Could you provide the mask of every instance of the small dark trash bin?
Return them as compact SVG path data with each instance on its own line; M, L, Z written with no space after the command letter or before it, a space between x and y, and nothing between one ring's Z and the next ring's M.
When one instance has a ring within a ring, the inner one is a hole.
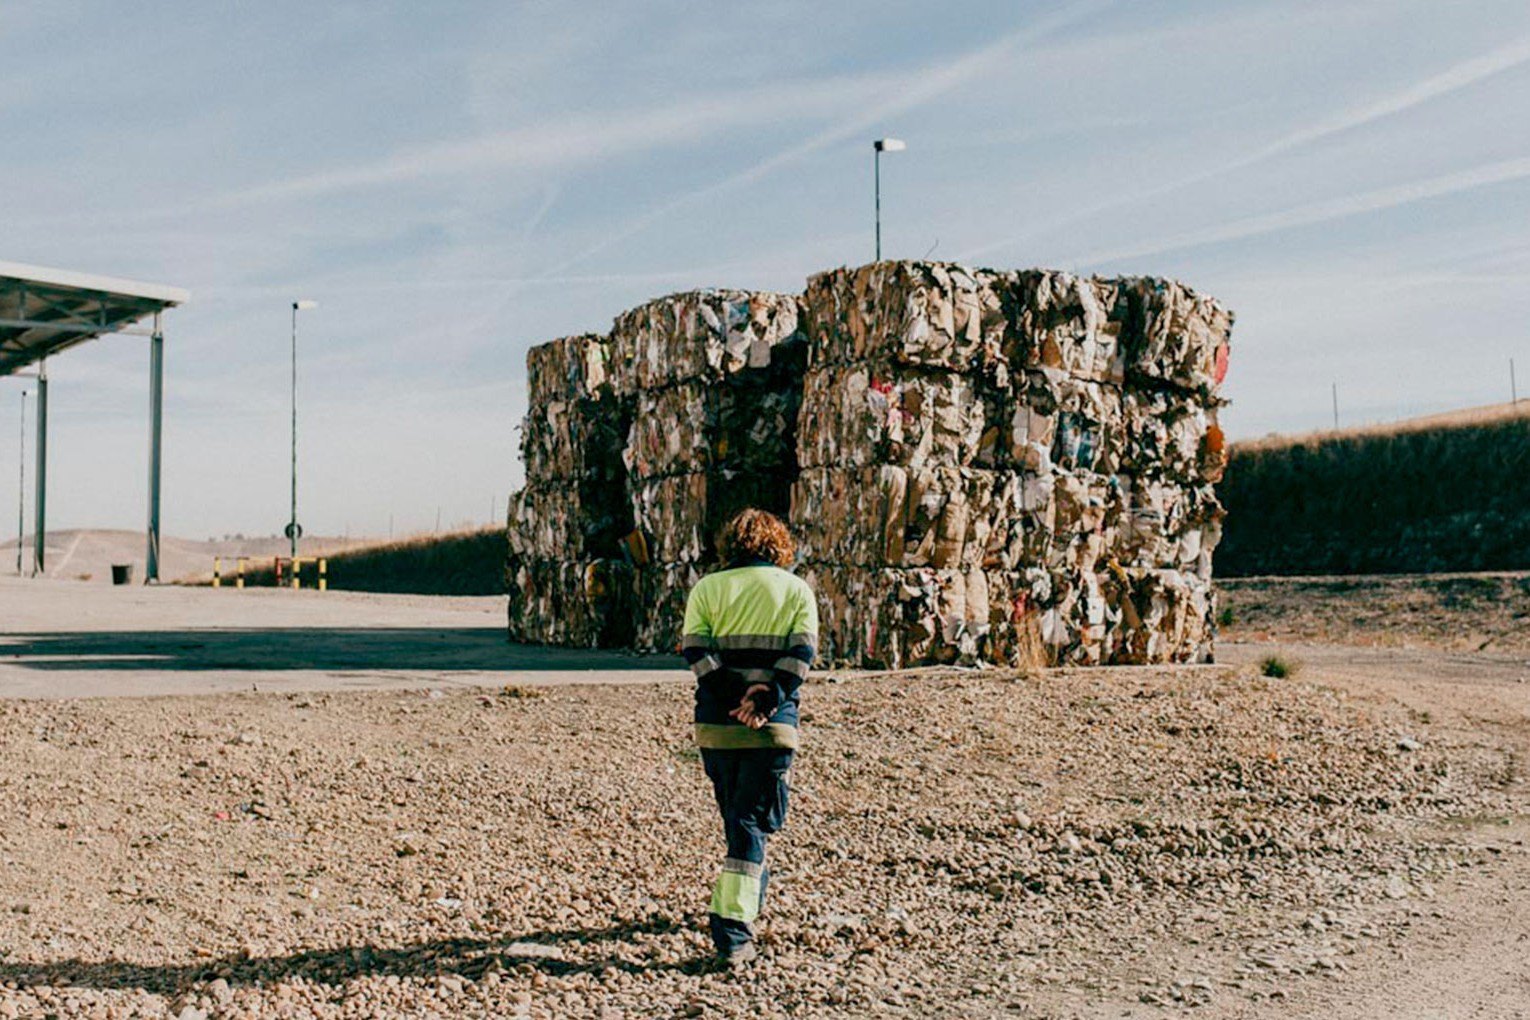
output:
M133 564L130 563L126 564L113 564L111 568L112 574L112 580L114 585L124 585L131 584L133 579Z

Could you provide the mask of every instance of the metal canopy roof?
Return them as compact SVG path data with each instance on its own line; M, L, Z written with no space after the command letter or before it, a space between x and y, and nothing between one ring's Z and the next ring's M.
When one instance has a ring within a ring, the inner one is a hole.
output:
M123 332L136 321L187 301L190 293L179 288L0 261L0 376L8 375L74 345L110 333Z

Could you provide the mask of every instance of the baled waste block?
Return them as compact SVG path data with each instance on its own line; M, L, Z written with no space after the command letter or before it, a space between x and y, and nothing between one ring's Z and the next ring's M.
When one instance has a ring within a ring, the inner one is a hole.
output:
M634 578L631 566L618 560L552 560L515 558L508 572L510 641L595 648L629 645L634 639Z
M752 375L724 383L698 381L682 383L639 394L623 455L625 466L634 477L651 478L709 470L777 474L790 471L793 451L787 439L795 435L801 392L797 387L771 386L771 377Z
M618 316L609 337L569 337L531 358L533 403L526 426L527 492L516 505L511 563L594 562L616 557L631 567L629 645L670 651L678 640L686 591L715 561L715 533L734 511L753 504L786 515L799 540L800 570L820 594L824 661L891 668L933 663L1077 664L1191 660L1209 657L1215 631L1210 567L1223 522L1214 487L1226 461L1217 390L1225 374L1232 315L1217 302L1175 282L1137 277L1107 279L1047 270L995 271L934 262L883 262L815 274L801 297L730 290L691 291L658 299ZM608 642L616 631L606 622L543 626L542 630ZM511 612L552 612L553 601L520 599Z
M1140 568L1103 573L1100 586L1107 606L1107 624L1102 651L1103 661L1112 664L1209 661L1212 651L1217 598L1209 580L1175 570Z
M570 499L565 484L555 484L551 487L545 483L520 489L510 496L507 517L507 539L512 556L548 560L580 555L585 547L585 520L576 499Z
M522 423L521 447L528 481L574 480L586 478L619 482L622 471L620 455L626 441L631 403L606 393L601 398L553 400L534 406Z
M689 380L716 380L751 369L766 369L788 348L803 341L799 327L799 304L796 296L734 290L696 290L654 300L618 316L609 339L609 377L617 392L633 393Z
M804 299L811 365L889 363L960 372L978 369L997 370L1002 360L1001 351L1008 321L1001 297L1004 275L982 270L971 270L952 264L920 262L879 262L855 269L838 269L811 276Z
M785 484L770 476L745 473L730 475L720 472L694 472L687 474L632 480L632 504L636 529L642 534L649 556L657 562L706 564L712 561L716 534L732 515L751 505L786 513L790 493Z
M1134 321L1128 333L1127 370L1136 385L1165 385L1211 399L1227 373L1232 314L1218 302L1177 282L1147 278L1132 278L1122 282L1134 309Z
M604 338L593 334L582 334L552 341L529 348L527 355L528 402L530 407L540 407L552 402L598 398L609 390L606 364L608 353Z
M856 469L812 468L804 470L792 488L792 518L796 520L801 556L812 561L869 567L933 567L943 569L982 565L992 550L1008 545L1010 528L1022 522L1006 513L995 472L955 467L912 469L894 465Z
M1189 484L1219 481L1226 464L1226 444L1217 417L1218 405L1165 390L1129 390L1123 397L1126 448L1122 466L1131 473L1167 478Z
M532 347L527 353L528 413L522 425L521 447L528 482L589 478L608 481L619 480L619 453L625 441L630 416L629 403L618 398L610 386L606 370L607 347L599 337L587 334L559 339Z
M825 663L892 670L915 664L952 663L962 657L964 644L970 656L977 653L979 637L989 626L987 607L969 600L969 579L983 588L982 571L923 569L871 569L852 567L807 566L802 575L818 594L820 605L820 657Z
M1119 282L1078 276L1069 273L1035 270L1012 274L1004 279L1009 288L1002 296L1013 317L1002 350L1012 370L1028 368L1054 370L1075 378L1119 387L1125 379L1126 353L1123 341L1132 310L1126 291Z
M523 557L550 559L610 556L616 552L620 539L633 528L631 506L624 489L593 484L552 481L529 485L512 495L509 502L507 534L511 553Z
M945 371L914 371L894 365L829 365L809 370L803 382L802 411L798 429L797 457L803 467L863 467L891 464L916 468L946 466L994 466L1003 421L1002 404L997 395L962 374Z
M1056 369L1032 369L1015 375L1003 463L1042 473L1053 468L1111 473L1120 468L1122 453L1128 441L1120 391L1113 386L1076 378Z
M632 646L638 650L671 653L679 651L683 633L683 618L687 594L705 572L703 566L694 562L652 563L637 572L637 594L640 611L634 616L635 632Z
M1212 569L1212 555L1221 537L1224 512L1211 485L1186 486L1140 476L1127 479L1128 484L1121 489L1125 503L1111 550L1121 563L1136 566L1157 566L1185 571L1209 583Z

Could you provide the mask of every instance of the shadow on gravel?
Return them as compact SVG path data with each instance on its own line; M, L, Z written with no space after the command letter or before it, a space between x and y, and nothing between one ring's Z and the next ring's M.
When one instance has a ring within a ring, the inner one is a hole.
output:
M260 957L234 956L182 964L148 965L116 961L65 960L41 965L0 961L0 983L22 988L42 986L141 991L167 996L179 995L198 983L223 979L231 985L261 985L294 977L335 986L366 975L426 978L453 975L476 981L497 964L503 971L534 970L551 975L621 971L632 973L699 972L711 965L711 955L675 962L634 962L611 954L579 961L559 959L562 944L624 940L636 935L676 933L687 929L674 920L659 918L601 928L560 930L492 939L453 938L387 949L369 945L307 950L284 956Z
M464 670L474 671L615 669L628 670L670 670L684 667L677 656L640 656L614 651L509 644L501 627L470 628L267 628L165 631L56 632L0 636L0 662L35 670Z

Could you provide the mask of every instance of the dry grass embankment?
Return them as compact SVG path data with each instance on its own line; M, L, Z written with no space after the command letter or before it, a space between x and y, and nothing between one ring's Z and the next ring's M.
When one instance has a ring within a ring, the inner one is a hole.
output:
M1365 574L1496 571L1530 569L1530 402L1518 408L1480 409L1392 425L1235 445L1219 494L1228 511L1224 539L1217 552L1217 571L1221 576Z
M505 592L504 566L506 554L506 538L504 528L495 527L421 536L350 549L327 557L328 587L339 590L436 595L493 595ZM247 586L275 586L273 567L263 566L246 573ZM302 572L303 587L312 587L315 575L312 564L304 564Z

